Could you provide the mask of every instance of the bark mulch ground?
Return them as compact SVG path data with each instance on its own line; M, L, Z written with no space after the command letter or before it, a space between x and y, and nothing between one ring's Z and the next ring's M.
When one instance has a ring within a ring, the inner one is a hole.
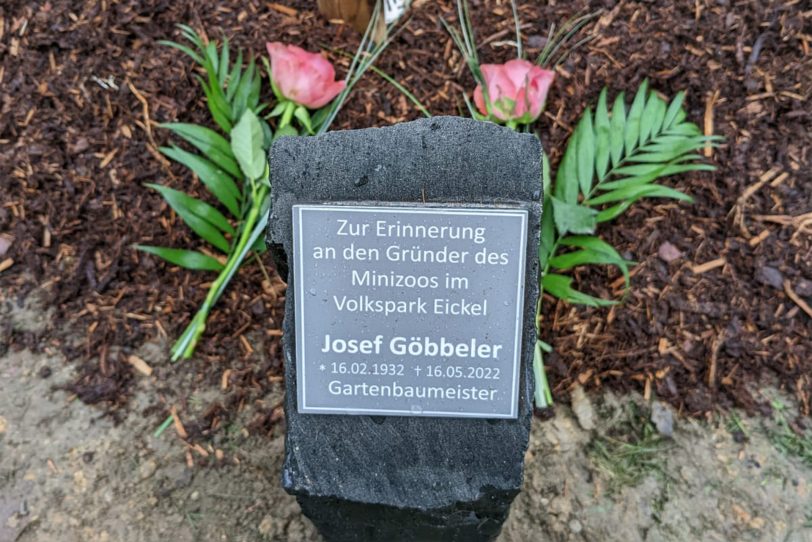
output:
M667 97L685 88L689 118L726 138L711 158L719 171L677 177L668 182L696 197L693 205L659 201L641 202L601 234L638 263L625 303L611 309L587 309L544 300L544 337L557 351L547 358L550 380L559 401L574 384L653 393L693 416L736 405L752 413L769 411L753 392L767 381L796 396L804 415L810 415L812 386L812 191L810 118L812 14L800 0L779 2L682 1L675 3L581 1L520 4L526 47L531 55L544 45L547 28L580 12L604 10L584 32L595 37L562 64L538 132L555 165L579 115L603 87L633 92L644 78ZM227 34L234 44L263 53L265 41L283 40L314 50L324 46L353 51L359 37L348 28L328 24L315 11L315 2L148 0L32 3L12 0L0 5L0 232L11 245L0 241L0 294L6 303L22 304L36 291L53 310L52 326L40 336L0 322L0 349L62 349L80 368L73 391L85 402L105 404L111 413L126 402L137 376L127 358L144 342L167 344L182 330L204 296L210 276L172 268L131 248L135 242L173 246L195 245L188 231L145 182L158 182L194 192L199 187L187 170L160 157L156 149L169 138L156 124L168 121L205 122L206 110L188 59L156 41L177 36L176 23L188 23L214 39ZM277 385L282 369L279 342L285 284L252 261L245 266L213 314L194 360L155 367L157 398L149 414L159 421L173 404L182 409L190 389L225 388L227 399L211 405L192 426L192 435L209 432ZM455 18L451 2L417 1L411 20L378 64L404 84L435 114L459 114L464 108L460 93L471 91L472 81L439 20ZM333 128L343 129L385 125L417 118L420 114L392 87L371 73L359 86ZM503 61L513 57L510 3L472 0L475 24L484 61ZM623 281L604 268L576 272L578 287L595 294L621 295ZM262 414L253 422L260 427L279 420L278 405L260 404ZM347 67L346 58L332 56L337 65ZM273 274L270 257L263 268Z

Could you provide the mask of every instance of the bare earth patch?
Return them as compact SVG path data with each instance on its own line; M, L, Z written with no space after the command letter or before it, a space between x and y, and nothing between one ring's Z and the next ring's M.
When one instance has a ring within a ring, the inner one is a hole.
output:
M279 480L284 434L278 429L268 437L249 437L237 421L200 450L190 449L173 435L171 427L161 438L153 438L154 422L139 413L155 401L156 388L150 380L141 379L119 424L96 407L85 405L57 387L72 382L72 370L63 358L24 350L0 356L0 541L187 541L320 540L311 524L303 517L295 500L284 493ZM539 540L679 541L688 540L812 541L812 465L779 450L768 436L776 427L770 420L723 417L711 424L677 417L672 440L660 437L639 413L646 410L636 398L604 395L576 410L591 409L596 430L585 431L569 407L559 406L554 419L535 421L527 458L525 487L515 503L500 540L504 542ZM640 469L631 486L617 479L623 472L634 474ZM642 434L633 425L636 420L646 429ZM222 450L222 460L212 452ZM187 453L194 458L190 469Z

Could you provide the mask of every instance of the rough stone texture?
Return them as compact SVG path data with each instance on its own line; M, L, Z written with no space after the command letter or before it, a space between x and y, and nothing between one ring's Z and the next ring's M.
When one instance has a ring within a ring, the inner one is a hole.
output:
M522 483L523 460L528 441L532 409L532 363L534 340L534 313L538 291L537 258L541 148L538 139L490 124L454 117L437 117L385 128L329 133L318 137L278 139L270 151L274 206L270 222L269 243L282 264L292 248L291 205L299 203L334 202L374 202L486 204L521 204L530 211L521 378L518 420L319 415L297 413L294 306L294 295L287 296L283 341L285 354L287 439L282 479L285 490L297 496L302 508L329 541L437 540L452 541L492 540L497 534ZM292 269L288 274L288 288L294 289Z

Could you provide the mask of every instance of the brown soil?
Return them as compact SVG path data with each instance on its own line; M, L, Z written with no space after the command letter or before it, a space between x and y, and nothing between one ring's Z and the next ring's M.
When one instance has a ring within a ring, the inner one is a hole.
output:
M326 24L314 11L314 2L301 0L279 5L255 1L207 3L163 0L76 3L63 0L35 3L10 0L0 5L0 232L14 238L0 262L14 262L0 274L4 302L22 306L34 301L51 310L50 324L34 331L0 321L0 350L60 351L81 369L78 379L68 388L85 402L102 403L113 415L128 401L139 378L126 360L134 352L154 366L155 400L138 408L156 424L176 405L192 441L215 433L250 405L258 407L247 426L257 433L269 432L281 418L278 401L268 400L282 373L278 335L284 298L280 282L266 283L256 262L247 264L213 313L194 360L171 366L164 348L180 332L204 296L210 275L177 270L133 250L132 243L193 246L189 232L145 182L158 182L194 192L196 184L187 170L160 157L155 149L169 138L155 123L175 120L206 122L206 111L188 61L156 40L176 37L174 25L182 22L260 53L267 40L287 40L313 50L325 45L352 51L359 37L349 29ZM709 121L726 142L712 155L719 171L682 176L670 182L697 198L694 205L644 201L601 233L638 264L626 302L610 311L572 307L544 299L544 337L557 351L546 359L555 396L562 400L575 383L660 396L688 415L702 415L719 406L766 413L770 406L752 393L766 379L797 398L802 415L810 415L812 386L812 318L800 304L812 300L812 248L808 219L812 205L810 95L812 88L810 18L800 2L691 2L665 3L578 1L541 6L524 1L521 10L529 53L542 47L547 27L584 10L605 9L589 30L596 38L563 63L538 133L556 164L577 116L603 86L631 92L645 77L667 97L685 88L689 116L702 126ZM454 18L451 2L418 1L411 20L378 64L412 90L434 114L457 114L472 83L438 18ZM372 74L361 83L333 128L363 128L414 119L419 115L397 91ZM512 23L507 2L472 2L485 62L509 59ZM620 293L612 271L586 270L576 274L580 288L607 296ZM660 259L657 251L667 241L683 254L670 264ZM695 266L719 259L720 265L704 272ZM201 397L205 408L193 409L192 397ZM147 352L133 350L144 343L158 346Z

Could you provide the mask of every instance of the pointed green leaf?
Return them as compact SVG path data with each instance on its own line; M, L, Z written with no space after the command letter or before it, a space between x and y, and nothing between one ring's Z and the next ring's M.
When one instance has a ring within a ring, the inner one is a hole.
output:
M234 96L232 105L233 119L241 119L243 113L247 108L248 99L256 73L256 67L253 55L249 60L248 66L245 71L240 81Z
M554 214L552 206L552 198L544 199L541 223L539 250L539 261L542 271L546 267L548 259L555 242L555 233Z
M601 91L595 113L595 172L599 181L603 180L607 172L609 163L610 143L610 124L607 106L607 89L605 88Z
M655 99L652 115L652 123L650 137L654 137L660 133L662 128L667 107L667 103L658 96L654 95Z
M315 134L311 123L311 119L308 110L302 106L298 106L294 112L294 117L299 120L303 127L307 130L308 134Z
M650 183L656 179L691 171L714 171L715 167L708 164L680 164L661 164L658 168L646 173L634 176L622 178L615 181L604 183L600 186L604 190L614 190L631 186L641 185Z
M245 175L252 180L259 179L264 172L266 165L266 159L263 150L264 135L258 118L250 109L246 109L240 120L231 132L231 143L232 151Z
M665 106L663 101L653 92L651 92L644 109L641 117L640 124L639 145L641 146L648 142L649 138L657 133L655 126L661 125L665 111Z
M208 84L201 77L197 76L197 78L200 83L206 97L206 102L213 119L224 132L229 133L232 128L232 124L229 118L230 113L219 108L211 90Z
M280 102L273 108L271 112L266 115L266 118L271 118L280 116L284 113L287 108L287 102Z
M682 122L672 126L663 133L669 135L699 136L702 135L701 130L694 123L686 122Z
M174 42L166 40L161 40L157 42L162 45L168 46L176 49L184 53L193 59L195 63L203 65L203 61L202 57L190 48L188 46Z
M556 175L555 190L555 196L560 200L567 203L573 204L577 203L579 190L578 175L578 137L571 136Z
M624 212L634 203L644 196L641 195L635 198L629 199L600 211L596 217L598 223L606 222L612 220Z
M220 58L218 68L218 80L220 88L225 88L225 84L227 79L230 59L229 42L227 37L224 37L220 55Z
M234 235L235 231L228 221L226 217L220 213L217 209L208 204L185 193L162 185L150 183L144 185L159 192L175 211L183 218L191 213L205 220L216 227L222 232Z
M208 255L195 251L145 245L136 245L137 249L157 256L173 264L189 269L196 270L221 271L224 267L220 262Z
M610 154L613 167L617 167L623 156L626 116L626 112L624 98L624 93L620 93L616 98L613 105L612 114L610 122Z
M218 133L208 128L194 124L180 123L164 123L161 127L171 130L202 152L206 157L233 177L240 178L242 174L237 163L234 158L229 143Z
M601 264L614 265L620 269L623 275L626 288L629 288L630 278L628 266L633 263L626 260L620 255L614 247L599 238L590 236L573 236L564 238L560 241L563 246L577 247L583 249L563 255L561 260L555 259L550 262L552 266L565 270L577 265L590 264Z
M592 187L592 180L595 169L595 136L593 128L591 109L587 109L583 114L573 136L577 139L578 157L577 167L579 188L584 197L588 197Z
M572 288L573 278L559 274L549 273L542 278L542 286L544 290L556 297L565 301L576 304L581 304L594 307L610 306L618 303L614 301L597 298L583 293Z
M664 118L663 124L663 128L666 129L672 126L678 114L681 110L685 95L684 91L678 92L669 105Z
M242 50L239 50L237 58L229 75L226 92L226 100L231 103L241 80L243 72L242 64L243 62L243 55Z
M575 233L586 234L594 233L596 225L595 217L598 211L582 205L568 203L551 197L555 224L560 236L562 236L569 232Z
M636 148L640 134L640 125L643 112L645 105L648 86L645 79L636 93L626 121L624 137L624 144L626 155L629 155Z
M689 202L693 201L691 197L675 189L660 185L645 184L640 186L631 186L618 189L601 195L589 201L589 205L597 205L641 197L655 197L670 198Z
M175 146L168 148L163 146L160 151L170 158L190 168L200 179L217 199L236 217L240 217L238 202L241 198L240 193L233 179L211 162L199 156L183 150Z

